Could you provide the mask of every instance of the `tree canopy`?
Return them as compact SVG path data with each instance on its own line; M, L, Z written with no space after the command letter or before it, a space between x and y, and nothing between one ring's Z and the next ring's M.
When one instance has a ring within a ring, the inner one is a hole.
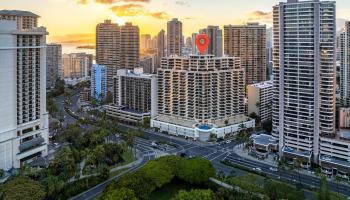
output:
M3 187L3 197L4 199L13 200L40 200L45 199L46 194L43 186L38 182L31 179L27 177L21 176L20 176L6 182Z

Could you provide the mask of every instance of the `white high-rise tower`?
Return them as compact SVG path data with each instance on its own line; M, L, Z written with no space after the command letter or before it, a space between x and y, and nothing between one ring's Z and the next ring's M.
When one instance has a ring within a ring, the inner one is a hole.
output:
M19 168L24 164L47 155L48 133L48 114L46 108L46 37L47 33L45 27L37 27L37 20L38 16L30 12L13 10L1 10L0 13L0 109L0 168L7 170L13 168Z

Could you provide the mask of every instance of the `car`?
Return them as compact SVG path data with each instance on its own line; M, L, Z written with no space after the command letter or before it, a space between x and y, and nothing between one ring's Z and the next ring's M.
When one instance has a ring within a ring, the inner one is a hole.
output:
M275 167L270 167L269 169L274 172L278 172L278 169Z
M226 140L226 144L232 143L231 142L231 140Z
M258 167L252 169L255 171L262 171L262 169Z
M181 152L180 157L187 157L187 154L186 153L182 153Z

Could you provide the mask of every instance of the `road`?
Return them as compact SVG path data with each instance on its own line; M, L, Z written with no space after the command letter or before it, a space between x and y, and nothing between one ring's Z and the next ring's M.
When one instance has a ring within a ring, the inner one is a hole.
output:
M217 172L221 171L228 175L233 169L232 167L222 164L221 161L226 160L234 164L251 169L255 168L259 168L270 178L296 184L300 182L304 188L319 188L320 184L320 179L311 175L304 174L300 174L300 178L297 172L284 170L276 172L270 170L270 167L274 167L274 166L266 164L253 160L246 159L234 153L233 148L238 144L234 142L227 144L225 143L221 145L210 145L180 138L150 131L143 131L149 140L142 139L138 139L135 141L136 147L145 157L145 162L151 159L154 159L160 151L155 151L152 148L152 141L161 141L173 144L176 148L169 149L162 153L171 154L175 154L186 153L188 157L198 156L210 160ZM329 181L328 186L332 191L337 192L339 187L339 192L347 196L350 196L349 186ZM89 190L89 196L94 197L98 196L109 182ZM78 94L74 94L72 97L72 103L70 107L71 111L76 111L78 109L76 103L78 99ZM65 123L69 124L77 121L64 111L65 116ZM59 109L64 110L64 97L60 96L58 99ZM135 129L135 127L125 125L121 125L122 130L131 128ZM126 173L122 173L115 178L118 178ZM130 172L136 170L136 168L125 172ZM84 198L73 198L76 199L86 199L85 195Z

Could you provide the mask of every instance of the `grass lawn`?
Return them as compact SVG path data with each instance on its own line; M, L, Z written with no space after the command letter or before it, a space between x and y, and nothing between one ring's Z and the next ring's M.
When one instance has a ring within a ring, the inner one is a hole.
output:
M152 193L151 194L149 199L156 200L168 200L172 198L181 190L189 190L199 188L197 187L179 180L173 180L172 182L155 191Z

